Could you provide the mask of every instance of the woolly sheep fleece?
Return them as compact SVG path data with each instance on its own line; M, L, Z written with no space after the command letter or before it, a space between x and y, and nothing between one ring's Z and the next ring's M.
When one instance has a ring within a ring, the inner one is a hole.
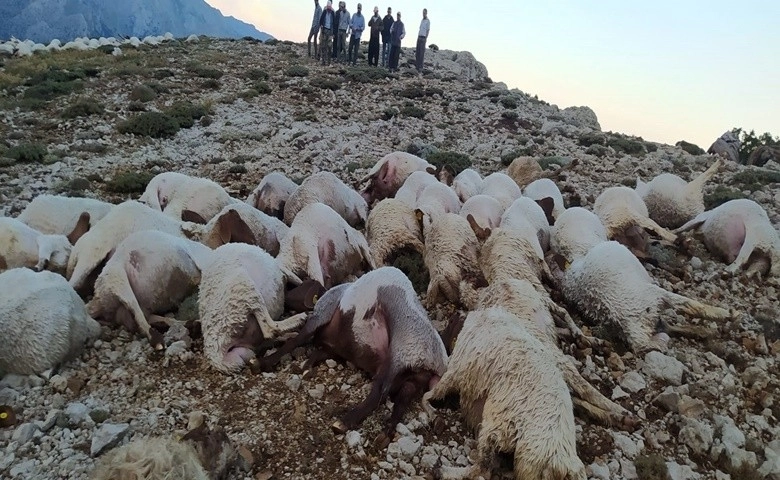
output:
M203 467L193 446L188 442L178 441L169 437L153 437L136 440L110 451L101 458L91 476L91 480L172 480L176 479L197 480L212 480Z
M26 267L40 271L46 269L60 272L65 270L73 249L67 237L63 235L51 235L43 234L14 218L6 217L0 217L0 271L9 268Z
M348 186L332 172L322 171L313 174L306 178L303 182L292 194L287 201L284 208L284 222L291 226L297 214L306 206L315 203L322 203L329 206L341 216L351 227L356 227L365 222L368 214L368 205L366 201L359 193Z
M35 197L19 215L17 219L43 234L52 234L67 235L71 233L75 227L81 214L85 212L90 215L90 226L93 226L109 212L115 206L110 203L95 199L78 197L68 197L57 195L42 194Z
M394 198L386 198L377 203L370 211L365 229L366 239L375 265L379 266L388 261L392 253L404 248L409 247L423 255L424 251L421 228L412 208L399 200Z
M461 296L459 289L461 285L461 281L472 282L479 276L478 258L479 242L467 220L454 213L445 213L435 218L425 238L425 245L424 262L430 274L430 280L426 296L426 303L429 308L433 307L443 297L453 303L459 303Z

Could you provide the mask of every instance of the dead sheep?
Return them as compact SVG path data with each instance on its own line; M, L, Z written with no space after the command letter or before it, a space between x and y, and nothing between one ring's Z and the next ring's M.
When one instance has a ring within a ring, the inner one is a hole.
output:
M281 242L290 230L284 222L257 209L245 203L236 203L224 207L223 209L203 226L194 224L185 225L185 234L190 235L209 247L213 249L227 243L240 242L259 246L274 256L278 254ZM194 212L189 218L194 218ZM197 219L201 224L203 219Z
M212 260L202 269L198 299L204 354L211 365L223 373L235 373L247 363L255 360L254 350L264 342L271 341L286 332L299 328L303 322L303 316L299 314L283 321L275 321L283 314L286 282L301 284L301 280L291 272L285 269L269 254L259 247L242 243L229 243L214 250Z
M138 331L147 338L154 349L159 350L164 348L163 336L150 324L157 323L171 324L169 320L160 316L178 307L182 301L197 289L204 266L211 260L213 252L210 248L200 243L155 230L145 230L133 233L118 244L114 252L97 278L93 297L86 307L91 317L121 324L131 332Z
M514 458L514 478L518 480L538 479L583 480L587 478L584 465L577 455L573 403L566 383L548 346L537 339L525 328L522 320L502 308L492 307L470 312L465 320L444 374L435 387L423 396L423 406L431 417L436 413L431 402L444 400L449 394L458 394L460 409L468 426L477 432L477 452L474 465L466 467L441 467L440 479L459 479L490 478L497 465L499 452L512 453Z
M87 343L96 339L101 333L100 325L88 315L85 304L62 276L48 271L36 272L26 268L16 268L0 273L0 329L3 333L0 337L0 371L24 375L40 374L58 366L80 355Z
M491 230L497 228L500 223L504 209L499 201L490 195L479 194L470 197L463 204L458 214L467 220L476 234L478 239L483 240L489 236Z
M296 216L287 235L281 245L277 260L288 270L298 275L315 280L327 289L344 281L351 275L356 275L361 268L365 270L376 268L367 241L361 233L353 228L329 206L321 203L312 203L304 207Z
M498 200L502 205L504 209L508 208L515 199L522 197L521 189L513 179L504 173L496 172L489 175L483 179L479 193L492 196Z
M459 199L452 188L438 181L427 186L423 189L418 197L415 211L422 223L423 235L425 237L432 222L437 218L447 213L458 214L462 205Z
M637 258L628 248L615 241L607 241L595 245L583 256L572 260L555 257L556 262L562 271L562 292L566 302L579 311L584 317L597 324L604 324L617 329L618 334L636 354L654 349L665 351L668 334L656 332L662 307L671 307L681 313L709 320L725 320L734 317L729 311L719 307L711 306L666 290L657 285Z
M194 177L174 172L164 172L152 178L145 191L139 199L140 202L145 203L155 210L159 210L176 219L195 222L208 221L227 205L239 202L229 195L222 186L207 178ZM189 217L193 212L198 217Z
M518 186L522 188L543 176L544 172L538 162L534 157L526 156L521 156L514 159L507 168L506 174L512 178Z
M456 193L461 201L465 203L470 198L478 194L481 188L483 180L482 176L475 170L467 168L454 177L452 184L450 185Z
M479 255L479 265L488 284L510 279L522 279L530 283L541 292L546 292L542 283L554 281L548 265L545 260L544 254L535 237L524 235L512 230L500 228L494 230L482 246Z
M529 225L535 230L540 246L545 253L549 248L550 232L550 225L549 220L553 206L553 201L549 196L542 199L536 200L526 197L522 197L515 200L503 213L500 222L500 226L505 229L511 230L515 230L522 233L527 230Z
M485 284L478 263L479 242L467 220L454 213L445 213L434 218L429 231L425 236L425 251L423 256L425 265L429 272L430 280L426 295L426 306L431 309L443 298L456 305L461 304L461 297L470 298L472 289Z
M608 241L606 229L599 218L593 212L581 207L571 207L564 211L551 228L550 243L551 251L560 255L569 262L576 258L583 257L595 245Z
M266 371L273 369L287 353L310 342L322 349L311 356L303 368L307 369L330 357L340 358L353 364L372 378L371 391L366 399L343 415L332 427L338 434L356 428L389 397L394 406L385 433L392 433L414 399L431 388L439 379L448 364L444 345L417 296L410 281L403 272L393 267L381 267L362 276L354 282L340 285L329 290L319 299L301 331L274 353L257 362L260 369Z
M392 198L396 199L411 207L415 208L420 195L427 186L440 183L438 179L432 174L426 171L415 171L410 174Z
M366 222L368 211L368 205L358 192L348 186L332 173L327 171L322 171L309 176L303 182L292 194L287 201L284 208L284 222L291 226L296 216L305 206L315 203L322 203L329 206L341 216L350 226L357 228Z
M688 183L678 176L670 173L663 173L655 177L650 182L644 183L638 176L635 190L644 201L648 210L650 218L663 227L672 229L677 228L703 212L705 208L703 194L703 185L715 175L722 164L722 160L718 159L712 166Z
M393 197L412 172L429 170L432 174L436 170L434 166L421 158L406 152L396 151L386 155L376 163L360 183L370 182L360 193L369 205L388 197Z
M158 230L176 236L184 237L183 223L180 221L153 209L142 203L135 201L127 201L117 205L75 243L68 261L66 276L72 287L78 291L91 288L89 277L98 275L102 263L108 260L109 256L119 243L133 232L144 230Z
M73 248L73 244L89 227L89 214L83 213L72 231L67 236L59 234L44 234L15 218L7 217L0 217L0 271L11 268L26 267L37 271L50 270L60 273L65 273Z
M204 480L218 480L226 478L229 471L235 467L242 465L242 460L223 428L211 429L204 423L179 439L169 436L140 438L109 451L98 460L90 478L92 480L167 480L171 479Z
M291 194L297 189L298 185L280 172L271 172L263 177L260 183L248 197L246 203L269 215L277 218L283 221L284 215L284 207Z
M93 225L103 217L113 208L113 204L96 199L76 197L68 197L60 195L41 194L34 198L19 215L17 219L32 228L44 234L51 234L68 235L73 232L78 223L82 213L87 213L89 217L89 225Z
M534 181L527 185L522 191L524 196L536 201L542 201L547 198L551 198L553 205L550 213L545 208L550 226L553 225L555 221L565 210L565 204L561 193L555 182L547 178L542 178Z
M384 265L393 258L393 254L405 249L410 249L418 252L422 255L424 251L421 228L413 209L396 198L386 198L375 204L369 213L365 231L365 235L375 266Z
M690 230L698 230L701 234L704 245L713 253L721 257L728 265L726 272L733 275L741 269L746 269L749 276L771 275L780 277L780 236L770 220L765 210L757 202L747 199L733 199L715 208L700 214L676 230L677 234Z
M648 247L648 231L669 242L673 242L677 239L675 234L659 225L650 218L645 203L634 189L622 185L605 189L595 200L593 211L599 218L607 230L607 235L610 240L615 240L626 246L636 255L644 258Z

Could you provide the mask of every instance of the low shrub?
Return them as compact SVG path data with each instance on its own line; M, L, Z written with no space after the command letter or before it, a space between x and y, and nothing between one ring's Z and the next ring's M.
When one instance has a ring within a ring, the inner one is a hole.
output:
M179 121L164 113L158 112L145 112L134 116L125 121L120 123L117 128L120 133L147 136L154 138L160 138L173 137L181 127Z
M258 93L263 95L272 93L272 88L267 81L259 81L255 83L254 88Z
M604 157L609 153L609 149L606 146L598 144L592 144L586 151L586 153L599 157Z
M722 185L718 185L711 194L704 194L704 200L705 208L708 210L712 209L728 201L736 199L746 198L746 196L740 191Z
M154 173L147 171L142 172L128 171L116 173L113 178L105 183L105 188L108 192L121 194L142 193L146 188L149 182L155 175Z
M341 88L341 83L339 80L327 77L314 77L309 80L309 84L313 87L324 89L328 89L333 91L337 90Z
M762 189L764 186L775 183L780 183L780 172L761 168L754 168L756 169L745 170L734 175L731 181L734 184L746 190L754 191Z
M648 455L641 455L636 458L635 463L637 476L639 480L671 480L666 463L663 457L657 454L652 454Z
M261 80L266 80L269 78L269 74L265 70L257 68L248 70L245 75L248 79L256 81Z
M206 107L200 104L194 104L188 101L180 101L175 103L164 112L170 117L175 120L180 128L189 128L194 125L194 121L204 116L208 113Z
M399 111L400 115L408 117L420 118L420 119L424 118L427 113L426 110L411 103L406 103Z
M10 148L5 154L5 156L21 163L42 163L44 160L48 152L45 145L38 143L26 143Z
M450 151L440 151L442 150L431 153L427 156L426 160L435 166L439 169L445 166L449 166L454 176L467 168L471 167L472 161L468 155Z
M389 120L399 114L399 110L395 108L391 107L389 107L384 109L382 118L385 120Z
M95 100L87 98L85 99L80 99L65 109L61 115L64 118L69 119L99 114L103 113L104 109L102 105Z
M128 98L132 101L139 101L145 103L157 99L157 92L149 86L145 85L139 85L134 87L130 94Z
M578 139L578 144L585 147L589 147L592 145L606 145L606 136L600 132L593 131L582 134Z
M292 77L303 77L308 76L309 72L308 68L302 65L292 65L285 70L286 75Z
M370 83L384 79L393 76L385 69L370 67L353 67L347 69L344 74L347 81L358 83Z
M638 141L623 137L613 136L607 142L607 144L617 151L631 155L636 154L641 154L646 152L645 146L643 142Z
M568 165L572 161L570 157L556 156L549 156L537 160L542 169L551 170L557 168L556 166L562 167Z
M513 109L517 108L517 101L512 97L507 97L500 98L500 102L505 108L509 109Z
M675 144L683 150L692 155L704 155L706 152L700 147L692 143L686 141L682 140Z
M206 67L199 64L195 63L189 65L187 69L189 72L199 77L217 79L221 78L223 76L223 72L217 69Z

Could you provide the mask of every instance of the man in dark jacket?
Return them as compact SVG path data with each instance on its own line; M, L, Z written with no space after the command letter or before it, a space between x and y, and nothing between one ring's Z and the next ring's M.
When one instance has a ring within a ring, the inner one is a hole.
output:
M405 36L405 27L401 19L401 12L398 12L396 21L393 24L391 28L391 42L389 65L389 71L398 71L398 66L402 40Z
M382 18L378 15L378 7L374 6L374 15L369 20L368 25L370 29L370 34L368 54L368 62L370 66L378 66L379 50L379 41L383 28Z
M382 42L382 66L386 68L390 47L390 30L394 22L392 15L392 9L388 7L387 14L383 19Z
M330 46L333 36L333 32L337 25L334 12L332 8L332 0L328 0L327 4L320 17L319 26L320 24L320 59L323 65L330 65L331 61L331 46Z

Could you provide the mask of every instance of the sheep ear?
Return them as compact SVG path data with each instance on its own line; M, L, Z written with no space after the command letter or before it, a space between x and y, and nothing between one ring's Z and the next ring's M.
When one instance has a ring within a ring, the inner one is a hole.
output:
M469 223L476 236L480 241L484 241L490 236L491 232L491 228L483 228L478 225L472 214L467 214L467 220Z
M204 225L208 223L203 216L198 213L191 210L183 210L181 216L181 220L186 222L190 222L200 224L204 224Z
M543 210L547 218L549 225L553 225L555 221L554 216L553 218L554 201L552 197L545 197L535 201Z
M447 184L445 185L451 186L454 180L453 168L449 165L444 165L438 174L438 178L440 182Z
M430 167L426 167L425 171L428 173L432 175L436 175L437 173L437 169L433 166L428 166Z
M635 225L626 228L622 231L615 235L614 240L626 246L633 254L639 258L649 258L647 254L649 235L640 227Z
M564 271L568 268L569 264L569 263L566 258L562 255L556 253L551 256L551 260L563 271Z
M71 245L75 245L79 238L85 234L89 230L90 226L90 214L87 212L82 212L73 230L67 237Z
M289 309L293 310L297 312L301 312L313 309L317 301L326 290L319 282L313 279L307 279L300 285L286 292L285 297L285 306Z
M259 210L264 211L265 206L265 202L263 200L265 193L272 187L268 184L266 184L258 191L255 197L254 207Z
M389 161L386 161L380 168L377 173L377 174L376 178L381 181L386 181L387 177L391 174L390 169Z
M252 245L256 245L256 239L252 231L236 210L229 210L218 218L216 227L220 238L224 245L231 242L238 243L246 243Z

